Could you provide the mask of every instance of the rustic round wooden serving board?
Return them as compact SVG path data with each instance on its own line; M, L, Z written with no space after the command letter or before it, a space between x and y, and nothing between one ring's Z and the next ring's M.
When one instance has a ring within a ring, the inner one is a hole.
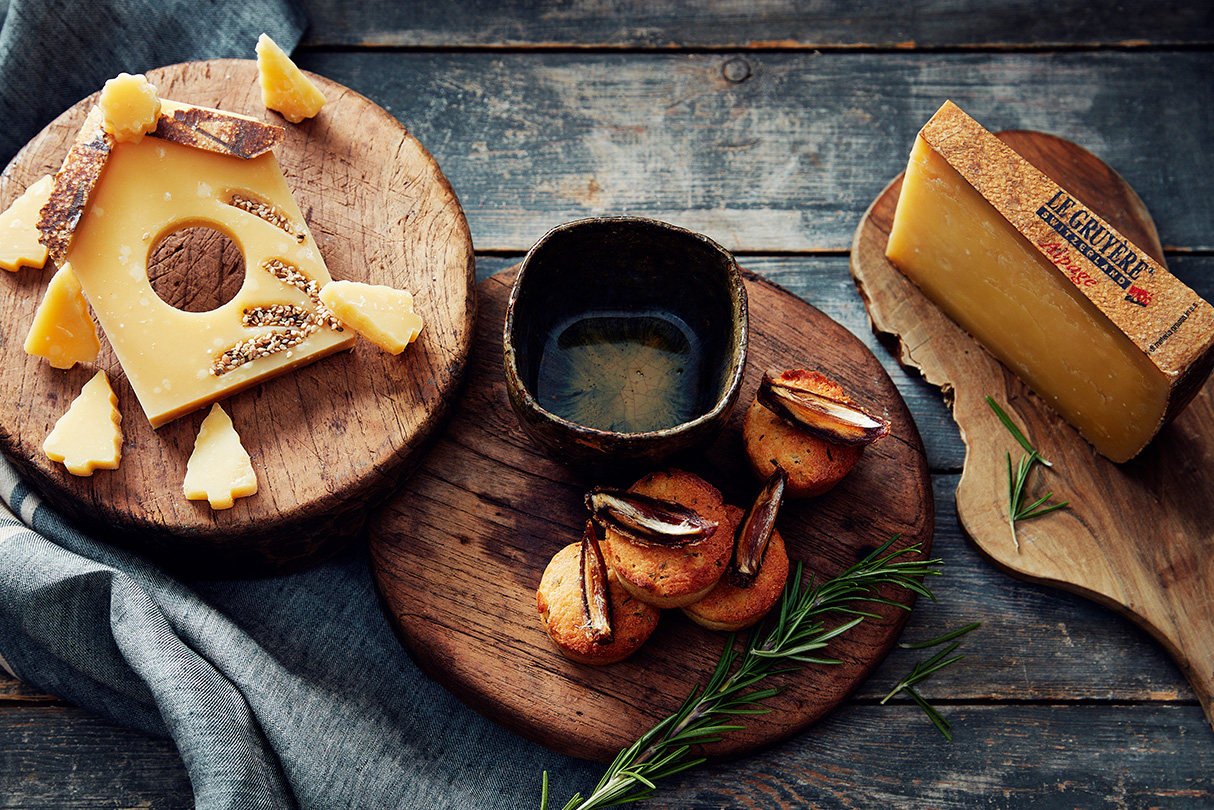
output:
M1214 384L1208 382L1188 408L1137 458L1121 465L1107 461L1014 376L937 308L885 258L884 252L901 184L900 176L875 200L856 233L850 264L876 331L896 337L902 362L919 370L927 380L943 389L968 450L956 498L959 517L972 542L996 565L1019 577L1080 593L1125 614L1162 642L1191 682L1209 718L1214 721L1214 542ZM1002 132L999 137L1163 264L1163 251L1148 211L1125 181L1091 153L1068 141L1038 132ZM1007 452L1016 462L1024 453L984 401L987 394L997 400L1053 468L1034 472L1029 487L1035 498L1052 490L1056 501L1070 501L1069 508L1017 525L1018 548L1008 523Z
M92 529L194 574L237 576L296 568L319 560L359 533L370 505L379 502L415 464L424 445L442 426L466 364L474 316L474 262L469 231L458 200L430 154L398 121L366 98L322 77L312 76L329 101L318 116L295 126L262 106L255 61L218 60L169 66L147 74L162 97L247 114L286 128L285 140L274 151L333 277L408 288L425 323L420 338L396 357L361 339L352 348L233 396L223 403L252 458L260 490L226 511L213 511L205 501L186 501L181 490L186 465L205 409L152 430L105 339L97 362L61 371L22 351L24 338L53 267L0 274L0 376L6 395L0 402L0 447L45 499ZM125 443L120 469L77 478L43 456L40 444L97 367L106 370L120 402ZM0 177L0 205L6 206L33 180L58 168L94 98L89 97L59 117L23 149ZM197 258L185 250L160 251L154 273L180 286L182 298L211 294L218 280L198 279ZM212 254L210 267L223 262Z
M509 406L503 368L502 333L506 300L517 268L483 281L478 288L480 311L466 389L448 428L401 490L371 520L369 530L372 567L385 609L403 644L426 671L483 715L549 748L581 757L607 760L679 705L694 685L706 681L723 649L726 636L699 628L676 611L665 611L654 636L631 658L607 667L582 666L565 659L549 641L537 614L535 592L547 562L560 548L579 539L586 519L583 496L591 485L631 483L589 479L540 453L523 434ZM766 368L816 367L838 380L857 401L892 420L892 434L869 448L857 467L834 491L812 501L786 501L777 523L793 558L805 562L805 577L829 577L852 565L895 533L901 533L896 549L919 543L925 556L930 548L934 517L930 479L920 437L902 398L877 360L857 338L815 308L769 282L746 273L751 331L748 363L739 405L722 435L704 455L679 462L719 487L729 502L746 505L760 487L748 471L740 440L740 419ZM770 702L774 712L747 719L747 730L732 734L707 752L714 756L738 755L793 735L826 713L857 685L893 645L909 611L886 606L826 651L844 662L781 677L788 689ZM896 590L883 594L910 606L909 593Z

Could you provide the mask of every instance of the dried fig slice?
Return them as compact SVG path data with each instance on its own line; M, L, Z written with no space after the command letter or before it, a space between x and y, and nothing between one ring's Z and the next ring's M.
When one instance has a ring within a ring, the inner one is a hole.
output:
M694 510L676 502L616 489L596 487L587 494L585 502L596 521L641 545L679 548L701 542L711 537L717 529L717 523L702 516Z
M869 444L889 433L891 424L881 417L873 416L846 398L837 398L803 388L766 374L760 385L757 397L760 404L807 432L831 443L857 446Z
M601 552L593 521L588 520L581 542L580 553L581 586L585 624L591 640L596 644L610 644L613 639L613 631L611 623L611 609L607 578L606 562Z
M758 575L775 525L776 516L781 505L788 476L781 467L776 466L742 519L735 534L734 556L729 569L730 583L739 588L751 587Z

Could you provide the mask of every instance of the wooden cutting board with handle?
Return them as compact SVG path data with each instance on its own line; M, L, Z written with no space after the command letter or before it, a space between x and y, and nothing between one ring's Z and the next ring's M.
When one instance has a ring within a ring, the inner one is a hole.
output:
M23 351L23 340L54 267L0 274L0 381L6 394L0 402L0 448L45 499L94 531L196 575L239 576L297 568L323 558L357 535L370 506L383 499L416 462L423 447L441 427L460 381L470 346L474 308L474 263L469 229L456 196L431 155L397 120L365 97L322 77L312 76L328 100L317 117L295 125L263 107L253 60L215 60L164 67L146 74L164 98L250 115L285 128L285 139L274 152L332 276L411 290L424 326L420 338L397 357L360 338L352 348L237 394L222 401L253 460L260 491L222 512L183 497L182 480L205 409L154 430L150 427L106 339L95 362L60 371ZM173 234L152 249L148 269L156 294L178 308L196 311L218 307L245 278L241 251L211 228ZM106 370L119 400L125 442L120 468L75 478L43 455L40 444L96 369ZM0 178L0 205L5 206L33 181L58 168L94 98L90 96L56 119L19 153Z
M856 233L851 256L852 273L868 308L874 330L896 338L900 359L943 390L968 449L956 498L959 517L972 542L997 566L1016 576L1083 594L1128 616L1163 644L1189 680L1214 724L1214 497L1214 389L1209 382L1190 405L1138 458L1120 465L1107 461L1014 376L937 308L885 258L884 252L901 184L900 176L873 202ZM1121 177L1088 151L1061 138L1034 132L1000 132L1001 138L1163 264L1163 252L1151 218L1135 193ZM1036 468L1028 481L1032 501L1052 490L1054 501L1070 501L1069 507L1037 519L1016 523L1015 540L1009 522L1007 452L1015 464L1024 453L984 400L993 396L1053 468Z

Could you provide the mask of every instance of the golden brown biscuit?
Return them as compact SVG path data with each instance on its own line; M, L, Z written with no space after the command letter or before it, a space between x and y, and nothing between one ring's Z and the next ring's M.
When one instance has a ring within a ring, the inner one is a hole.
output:
M836 444L811 434L773 412L756 399L749 407L744 419L742 434L746 452L755 475L765 481L778 464L788 475L786 497L801 498L821 495L833 488L857 463L867 445ZM824 395L848 401L841 386L817 372L793 369L779 374L779 379L791 381Z
M598 665L610 664L625 659L642 645L656 628L660 614L659 610L632 597L620 584L612 571L608 569L608 587L613 638L607 645L593 642L587 629L583 603L580 562L580 543L574 543L563 548L552 559L543 573L537 593L537 608L549 637L565 656L578 663Z
M758 622L780 599L789 571L789 561L784 543L778 531L773 530L759 573L750 587L740 588L730 583L727 575L703 599L682 608L683 612L695 622L711 630L732 631L741 630ZM730 533L734 533L744 516L744 510L727 504Z
M601 546L608 565L616 574L621 584L638 599L660 608L680 607L699 600L714 587L727 566L731 557L733 538L725 523L727 518L721 494L716 488L696 475L680 470L651 473L633 485L629 491L677 502L719 524L712 536L698 543L676 548L638 544L608 528Z

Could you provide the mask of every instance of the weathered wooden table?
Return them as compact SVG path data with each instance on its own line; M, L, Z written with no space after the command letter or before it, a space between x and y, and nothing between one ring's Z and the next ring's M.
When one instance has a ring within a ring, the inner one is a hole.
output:
M937 513L933 553L946 561L935 603L919 602L904 635L918 641L976 620L983 626L963 641L965 660L923 684L922 691L952 722L956 742L948 743L909 701L878 702L921 654L898 650L828 719L776 750L668 780L650 806L680 808L836 806L869 808L1214 807L1214 734L1192 690L1161 647L1120 615L1076 596L1018 581L996 570L970 546L957 525L953 495L965 448L938 391L899 366L873 336L847 267L852 235L866 207L903 165L915 131L947 97L993 129L1041 129L1080 143L1107 161L1135 187L1156 219L1171 269L1207 298L1214 297L1214 12L1205 3L1127 2L1109 10L1077 1L920 4L901 2L570 3L534 0L457 4L306 0L312 23L297 62L368 96L394 114L432 151L460 198L470 223L481 279L511 265L548 227L600 212L653 216L706 233L737 253L740 263L810 301L866 341L887 366L917 420L931 462ZM129 732L10 680L0 679L0 807L190 807L191 789L173 744Z

